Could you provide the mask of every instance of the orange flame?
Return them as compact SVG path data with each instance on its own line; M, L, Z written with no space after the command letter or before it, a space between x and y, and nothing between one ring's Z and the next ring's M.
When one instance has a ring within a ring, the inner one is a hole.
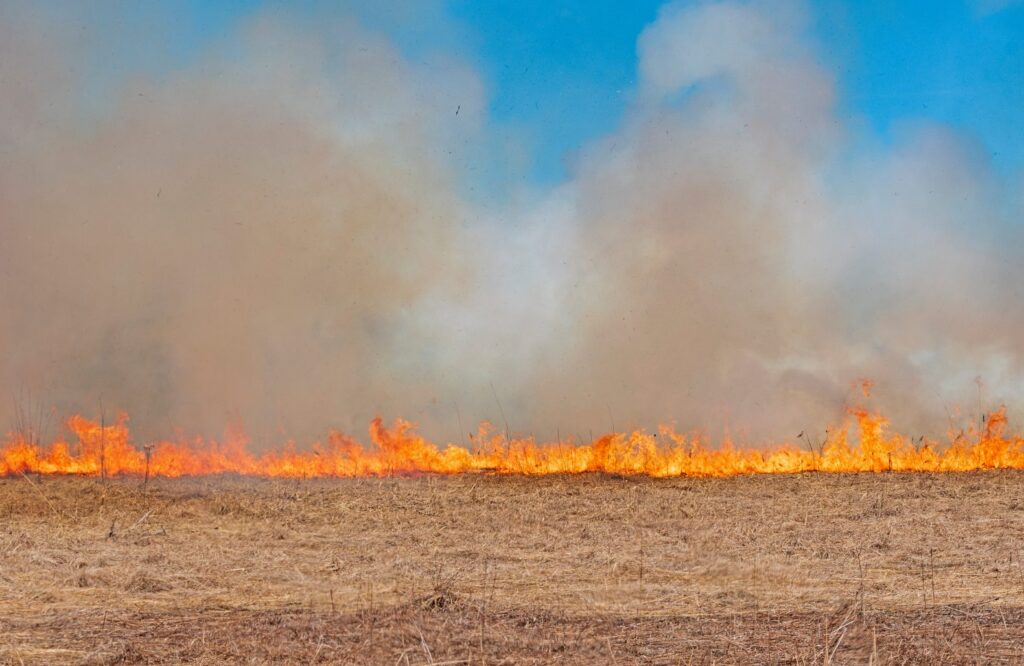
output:
M230 431L223 442L202 439L158 442L140 448L132 445L124 413L110 426L76 415L66 421L74 442L59 438L48 445L35 444L31 435L10 434L0 449L0 476L21 473L53 474L182 476L228 474L277 477L345 477L419 473L452 474L483 471L529 475L600 472L658 477L687 476L721 477L746 474L811 472L964 471L1000 468L1024 469L1024 437L1006 435L1007 418L1004 407L984 418L984 427L953 433L945 447L923 439L917 444L900 434L888 434L886 417L857 408L849 411L856 425L855 444L850 443L851 422L829 431L819 446L802 435L803 447L790 443L764 449L736 449L729 440L712 449L700 435L686 436L665 425L658 430L662 437L642 431L606 434L585 445L568 441L537 443L533 438L507 439L485 423L481 427L472 450L451 444L441 448L416 434L411 424L399 419L388 429L378 417L369 425L370 447L341 433L331 432L325 443L318 442L304 452L288 441L282 448L257 455L248 450L246 436L240 430Z

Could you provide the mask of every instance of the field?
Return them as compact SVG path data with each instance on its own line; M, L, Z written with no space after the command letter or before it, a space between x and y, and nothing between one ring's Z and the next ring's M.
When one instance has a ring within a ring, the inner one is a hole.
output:
M780 664L911 663L1018 663L1024 660L1024 473L1004 471L955 474L766 475L723 479L652 479L591 475L536 477L476 475L337 480L269 480L232 477L152 480L30 476L0 478L0 660L7 663L209 663L486 664L776 663Z

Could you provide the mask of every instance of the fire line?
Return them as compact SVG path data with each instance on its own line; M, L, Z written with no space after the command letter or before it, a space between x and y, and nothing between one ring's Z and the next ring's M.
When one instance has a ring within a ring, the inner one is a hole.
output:
M658 435L639 430L628 433L609 433L584 444L570 441L540 443L531 438L509 439L484 423L470 448L454 445L438 446L416 433L411 423L399 419L389 428L378 417L369 425L370 446L337 431L303 451L291 443L261 454L252 453L242 430L229 431L222 442L201 439L156 442L140 447L132 443L125 413L108 426L78 415L66 420L68 435L47 444L36 442L32 433L10 433L0 448L0 476L27 473L63 475L146 476L172 477L229 474L288 478L380 476L423 473L452 474L476 472L533 475L599 472L657 477L723 477L736 475L814 472L950 472L1003 468L1024 469L1024 436L1008 434L1005 406L983 419L983 426L952 433L944 445L928 440L918 441L887 431L888 419L860 408L849 410L849 419L840 427L831 429L823 442L785 443L764 448L738 448L727 439L713 447L702 435L684 435L662 425Z

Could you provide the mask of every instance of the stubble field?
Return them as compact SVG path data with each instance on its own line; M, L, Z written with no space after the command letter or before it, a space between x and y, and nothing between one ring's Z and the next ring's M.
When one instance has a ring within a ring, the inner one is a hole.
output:
M738 663L819 664L870 663L1012 663L1024 661L1024 472L991 472L958 474L816 474L707 479L649 479L589 475L528 478L483 475L333 480L214 478L138 480L23 476L0 479L0 660L6 663L164 663L525 664Z

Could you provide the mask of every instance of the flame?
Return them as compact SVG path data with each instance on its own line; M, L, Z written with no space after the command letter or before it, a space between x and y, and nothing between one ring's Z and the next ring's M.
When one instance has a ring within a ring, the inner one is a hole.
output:
M229 430L223 442L201 439L157 442L140 447L133 446L125 413L108 426L76 414L65 422L74 441L61 437L47 445L36 442L32 433L9 434L0 448L0 476L22 473L95 475L180 476L230 474L276 477L347 477L421 473L453 474L482 471L530 475L600 472L657 477L689 476L716 477L751 474L817 472L943 472L1005 468L1024 469L1024 437L1006 434L1007 420L1005 406L982 419L982 426L950 433L946 446L921 438L918 443L899 434L888 434L886 417L860 408L849 409L849 420L840 427L829 430L820 445L801 434L802 447L792 442L762 449L738 449L728 440L712 448L701 435L683 435L668 426L660 426L658 435L642 431L604 434L588 444L565 441L538 443L532 438L508 439L484 422L469 448L453 445L439 447L417 434L410 423L399 419L388 429L379 417L369 425L370 447L338 431L302 452L290 441L279 449L255 455L242 429Z

